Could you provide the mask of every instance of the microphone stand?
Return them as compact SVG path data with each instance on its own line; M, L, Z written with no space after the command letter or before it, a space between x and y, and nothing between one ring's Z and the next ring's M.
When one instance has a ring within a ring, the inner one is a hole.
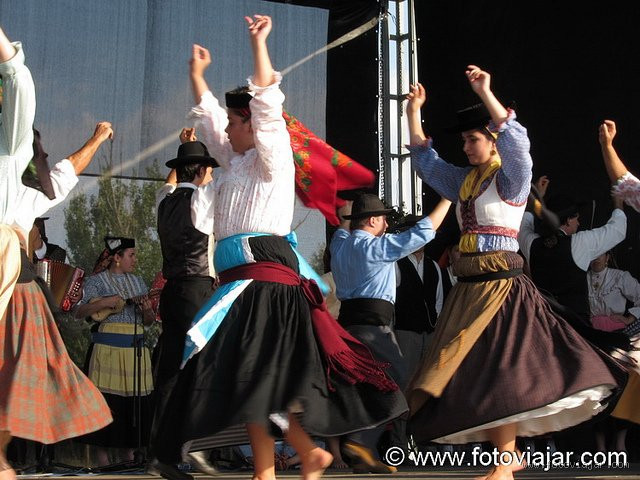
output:
M142 354L144 346L144 329L143 325L144 315L140 306L134 302L134 331L133 338L134 358L134 373L136 377L134 383L133 395L134 399L133 404L134 409L133 414L133 425L136 429L137 439L137 447L134 451L134 458L132 460L91 469L91 473L101 473L105 472L116 473L121 473L135 471L146 470L146 459L145 454L142 448ZM138 335L138 315L139 311L142 334Z
M136 304L134 310L134 347L135 351L134 366L134 370L136 373L137 391L134 387L134 426L137 430L137 448L134 452L134 463L138 464L144 467L146 463L145 455L142 449L142 360L142 356L144 345L144 314L140 305ZM138 338L138 311L140 311L141 321L141 327L142 333Z

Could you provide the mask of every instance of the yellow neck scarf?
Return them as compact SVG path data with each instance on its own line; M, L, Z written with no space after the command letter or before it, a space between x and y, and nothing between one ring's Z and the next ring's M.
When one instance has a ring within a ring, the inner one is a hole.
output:
M492 176L501 166L501 160L497 153L488 168L481 174L478 167L473 168L467 175L464 180L459 192L459 198L462 200L468 200L478 196L480 188L484 181ZM460 251L464 253L477 252L477 234L465 233L461 235L459 246Z

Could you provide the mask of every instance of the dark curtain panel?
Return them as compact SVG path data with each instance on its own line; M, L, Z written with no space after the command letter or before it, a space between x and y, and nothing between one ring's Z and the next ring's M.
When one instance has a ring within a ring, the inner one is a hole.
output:
M375 172L378 168L378 60L378 30L374 28L342 46L329 51L327 55L327 96L326 125L327 139L332 145ZM377 1L360 0L347 2L334 2L329 12L329 43L378 15L380 7Z
M415 1L419 46L419 79L427 87L429 102L423 113L428 133L434 136L434 145L443 158L460 165L466 164L459 137L443 133L441 128L453 122L455 110L479 102L468 86L464 74L465 65L474 63L490 71L495 94L505 103L515 102L519 120L528 129L534 163L534 178L546 174L551 180L548 196L563 192L588 202L581 214L581 224L589 229L592 212L591 199L596 199L595 226L603 224L610 214L609 187L598 144L597 128L604 118L614 119L620 129L614 145L632 171L640 175L640 161L635 153L640 147L640 118L635 113L640 105L638 84L640 44L637 40L637 25L640 18L640 8L636 2L611 1L597 9L571 2L555 2L547 0L529 3L501 1L452 2L440 1ZM625 267L638 275L638 216L633 212L629 217L628 241L619 248Z

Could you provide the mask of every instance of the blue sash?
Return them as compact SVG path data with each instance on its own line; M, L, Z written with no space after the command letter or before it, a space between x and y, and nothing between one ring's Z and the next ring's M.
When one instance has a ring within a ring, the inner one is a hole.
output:
M129 347L133 348L135 344L136 338L140 341L145 337L141 334L136 335L130 334L109 333L101 332L92 332L92 342L95 344L101 344L116 347L120 347L124 348Z
M242 292L254 280L238 280L220 286L195 316L185 342L182 368L190 358L201 350L212 338L234 302ZM249 243L249 238L270 235L263 233L246 233L228 237L217 243L214 255L215 271L220 272L242 265L255 262L252 255ZM295 232L290 232L285 238L290 244L298 259L300 275L317 283L324 295L328 294L330 290L327 285L299 253L295 248L297 244L297 237Z

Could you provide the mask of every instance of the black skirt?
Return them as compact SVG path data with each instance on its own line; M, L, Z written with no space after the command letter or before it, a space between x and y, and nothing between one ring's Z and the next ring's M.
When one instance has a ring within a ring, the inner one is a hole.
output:
M236 300L213 337L200 353L190 360L182 373L178 387L187 389L187 403L181 408L177 405L171 410L184 412L182 440L202 439L232 429L245 438L227 436L229 444L247 442L243 427L247 423L263 424L276 436L281 434L271 414L297 412L303 427L310 434L322 436L340 435L383 424L405 413L407 406L401 391L383 393L369 384L350 385L338 378L332 379L333 390L329 388L326 375L327 369L315 338L308 304L300 287L271 282L253 281ZM255 261L278 262L298 272L298 260L287 241L281 237L251 237L249 243Z

